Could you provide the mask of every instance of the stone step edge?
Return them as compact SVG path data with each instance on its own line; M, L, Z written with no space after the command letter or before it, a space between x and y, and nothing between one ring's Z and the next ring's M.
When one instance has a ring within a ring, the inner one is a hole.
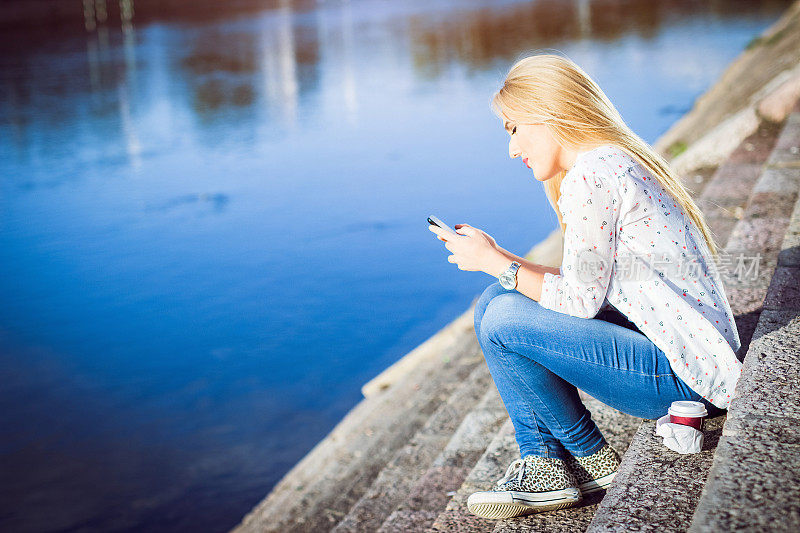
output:
M800 94L800 72L796 63L790 61L790 65L772 76L761 88L750 94L742 108L729 114L727 118L720 123L708 125L706 113L716 100L724 97L728 87L737 82L751 66L756 48L743 50L728 66L713 85L696 100L691 110L674 123L656 142L653 146L657 151L667 157L673 147L677 146L690 131L699 130L704 132L670 162L672 167L680 175L704 166L716 166L726 159L741 141L756 129L759 121L764 119L773 122L782 122L791 111L791 104ZM762 32L759 39L763 41L774 35L781 34L797 24L795 20L800 12L800 2L795 1L780 18Z
M731 498L725 500L726 490L725 483L736 469L737 463L726 452L715 456L710 472L688 530L691 533L704 533L712 531L719 531L722 525L727 523L726 527L741 527L743 522L749 522L747 515L735 517L740 523L734 525L727 511L731 506ZM788 271L796 286L800 275L800 196L798 195L778 256L778 269ZM768 289L764 308L757 325L756 340L761 337L759 331L774 337L779 334L787 325L775 329L770 323L782 312L779 292L783 289L784 283L776 283L777 271ZM731 448L734 440L742 434L752 437L750 433L740 431L739 426L748 426L748 413L740 410L735 399L728 412L729 417L723 429L719 445L721 449ZM768 510L764 509L770 527L787 531L796 530L799 521L783 521L780 526L772 522L773 516ZM751 344L748 356L760 359L761 345L757 340ZM797 517L797 508L793 512L786 508L780 508L781 519L793 515ZM741 379L744 386L749 379L748 369L744 368ZM789 117L800 123L800 113L795 112ZM758 525L749 523L748 528L767 527L767 522ZM794 340L795 347L800 343L795 335ZM783 487L783 484L775 480L775 486ZM787 169L792 165L780 165ZM800 175L794 178L800 183ZM796 162L800 161L800 156L796 156ZM778 320L779 325L786 320ZM785 349L787 345L781 345L781 349ZM790 315L797 314L795 309ZM766 435L773 435L768 430Z
M361 452L359 462L351 464L341 477L334 479L334 485L329 484L319 500L314 503L299 522L303 530L316 532L329 530L341 520L368 489L381 471L386 467L388 459L395 450L403 449L408 442L430 418L439 406L449 398L453 390L466 379L479 361L479 357L465 357L471 363L441 372L449 378L444 380L441 375L431 380L439 394L430 397L422 403L411 404L404 414L396 417L396 412L387 413L393 418L393 429L384 432L383 436L376 436L381 441ZM428 436L425 440L444 440L444 437ZM280 528L284 531L288 528Z
M408 391L409 395L405 400L401 397L385 406L385 410L380 412L381 418L380 425L376 424L373 433L365 438L356 433L356 441L349 446L355 457L337 461L326 478L315 480L316 492L299 514L295 512L287 519L281 519L276 530L327 531L336 525L347 513L374 481L376 477L396 451L402 449L439 408L475 369L482 359L474 351L474 344L470 335L455 336L453 344L444 348L440 359L450 361L446 364L434 359L420 367L386 394L395 397L397 392ZM358 428L366 435L371 426Z
M474 365L480 362L476 359L464 362L457 357L448 358L444 354L464 343L472 336L472 323L464 323L464 333L450 336L450 342L444 343L439 358L435 357L418 366L383 393L372 398L365 398L349 411L333 430L307 453L242 520L237 529L244 532L272 517L286 516L286 509L296 507L300 498L322 473L340 463L342 454L347 455L348 448L356 447L371 425L380 424L383 432L391 433L393 421L405 414L408 408L403 406L409 401L420 402L426 394L434 398L438 393L429 376L441 374L440 369L444 366L455 368L462 364ZM367 435L373 440L381 435Z
M421 344L362 386L361 391L364 398L369 398L385 391L424 362L439 356L443 346L451 342L453 337L462 334L473 322L472 310L468 309L459 316Z
M497 432L509 417L493 382L491 383L477 406L468 413L438 457L434 460L427 471L422 474L408 492L407 499L400 503L386 519L378 530L379 533L424 531L431 525L436 517L446 506L449 500L447 492L440 492L438 496L445 496L445 501L435 509L429 503L423 510L413 509L414 505L408 504L409 498L427 494L432 490L442 490L443 478L450 476L446 481L459 484L454 491L461 485L492 441Z
M504 455L514 437L514 428L511 419L507 418L501 427L495 434L484 452L467 475L462 484L426 531L430 532L434 531L438 532L452 530L446 516L454 511L461 511L466 508L466 499L473 490L488 490L491 485L489 472L493 473L506 468L509 461L505 461ZM489 524L493 522L474 516L468 516L467 521ZM487 526L487 531L493 528Z
M435 411L411 439L408 445L396 451L376 477L372 484L332 531L339 533L347 531L363 531L366 526L371 530L380 525L391 512L405 497L416 481L442 453L452 436L452 431L446 431L441 428L447 427L455 414L460 426L472 411L479 406L484 397L485 393L476 398L472 391L479 386L488 388L491 378L485 365L477 364L467 379L453 391L449 398ZM370 516L369 523L379 519L379 523L368 526L363 518L359 518L365 514ZM388 500L390 508L381 518L380 504L385 507ZM407 457L414 457L410 462Z

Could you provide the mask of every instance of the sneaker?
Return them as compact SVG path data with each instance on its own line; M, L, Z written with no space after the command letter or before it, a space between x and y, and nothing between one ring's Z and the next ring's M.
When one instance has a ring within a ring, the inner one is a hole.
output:
M473 493L469 497L467 503L468 510L475 515L492 519L503 519L572 506L580 502L582 498L576 479L563 460L555 458L547 458L528 454L524 459L518 459L510 464L504 476L496 482L491 490Z
M615 477L621 461L619 455L607 442L601 449L591 455L583 457L576 457L570 456L567 461L568 466L578 481L578 486L583 494L589 494L607 488Z

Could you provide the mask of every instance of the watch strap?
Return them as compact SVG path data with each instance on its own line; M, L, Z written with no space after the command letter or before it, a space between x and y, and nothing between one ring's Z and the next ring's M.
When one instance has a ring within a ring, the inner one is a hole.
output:
M509 266L501 275L504 274L508 274L512 275L516 277L518 271L521 266L520 262L513 261L512 262Z

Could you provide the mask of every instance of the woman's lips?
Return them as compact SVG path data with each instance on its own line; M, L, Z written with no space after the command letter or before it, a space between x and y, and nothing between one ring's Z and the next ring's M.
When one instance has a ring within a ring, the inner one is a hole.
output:
M528 164L528 159L526 158L524 158L523 161L526 165L526 167L527 165L529 169L531 167Z

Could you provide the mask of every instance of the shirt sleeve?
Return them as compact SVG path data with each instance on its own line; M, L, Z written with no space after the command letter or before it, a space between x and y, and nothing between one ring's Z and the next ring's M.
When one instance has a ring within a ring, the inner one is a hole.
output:
M560 275L545 273L540 301L543 307L581 318L593 318L598 314L607 294L616 253L616 229L620 205L618 191L610 185L610 169L600 167L592 168L588 166L574 169L575 175L571 175L562 182L562 193L558 204L565 224L564 249Z

